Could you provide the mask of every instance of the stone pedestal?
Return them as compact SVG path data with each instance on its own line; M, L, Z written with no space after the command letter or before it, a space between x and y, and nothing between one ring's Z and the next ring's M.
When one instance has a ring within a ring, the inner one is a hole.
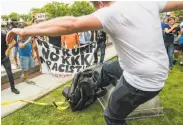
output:
M160 104L160 100L158 96L156 96L156 97L141 105L134 110L127 118L127 119L131 119L144 118L155 117L162 116L163 114L163 109ZM98 100L102 106L104 110L105 108L106 107L110 96L114 88L112 85L107 88L108 90L107 94L105 96L98 98Z

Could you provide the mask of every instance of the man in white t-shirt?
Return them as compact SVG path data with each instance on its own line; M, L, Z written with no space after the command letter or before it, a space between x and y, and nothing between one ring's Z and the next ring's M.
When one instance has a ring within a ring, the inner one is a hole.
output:
M11 41L15 35L26 36L50 36L70 34L76 32L86 31L91 30L96 30L103 29L111 38L117 51L119 58L119 64L111 65L110 63L104 64L102 72L107 72L110 74L108 69L114 69L118 66L124 72L117 78L121 78L117 84L115 89L111 95L108 105L105 111L105 119L108 125L126 125L125 119L137 106L149 100L158 94L163 87L168 74L168 59L164 45L160 23L159 12L165 12L183 9L183 2L181 1L177 2L173 1L168 2L164 1L144 2L132 2L98 1L92 1L93 4L98 10L94 13L90 15L79 17L62 17L46 21L42 23L27 27L23 29L12 29L7 35L7 41ZM113 76L118 75L116 71Z

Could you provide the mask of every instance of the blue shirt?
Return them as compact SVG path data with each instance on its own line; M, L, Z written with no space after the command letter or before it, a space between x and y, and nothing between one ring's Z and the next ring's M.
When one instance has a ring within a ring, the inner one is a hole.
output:
M20 57L25 56L29 56L27 57L32 56L32 42L29 42L24 48L20 48L19 46L18 51ZM29 37L26 38L26 39L20 42L21 43L23 43L27 41ZM20 38L20 36L17 36L17 40L21 39Z
M165 28L169 28L170 26L168 24L161 22L161 26L163 35L164 38L164 32Z
M87 31L89 32L83 32L79 33L80 43L81 44L86 44L90 42L91 38L91 31Z
M183 26L180 26L180 29L183 29Z
M80 43L81 44L86 44L84 32L82 32L77 35L79 35Z
M180 44L183 44L183 33L179 39Z
M91 34L92 36L91 31L87 31L89 32L85 32L85 41L89 42L90 40L91 42Z
M183 33L179 39L180 44L183 44ZM180 30L182 30L183 29L183 25L180 25Z
M165 28L169 27L169 25L165 23L161 22L161 25L163 32Z

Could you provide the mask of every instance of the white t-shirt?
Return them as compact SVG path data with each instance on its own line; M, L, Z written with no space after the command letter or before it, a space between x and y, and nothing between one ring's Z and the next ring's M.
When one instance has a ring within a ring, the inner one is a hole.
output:
M183 22L181 22L180 26L183 26Z
M127 82L134 87L141 90L146 91L157 91L163 88L168 75L168 69L169 71L168 65L169 63L163 40L160 21L159 12L162 11L166 4L166 1L158 2L135 2L129 1L127 2L123 1L113 3L110 7L106 7L99 10L92 14L100 20L103 26L103 30L110 36L112 40L119 57L120 66L124 70L123 74Z

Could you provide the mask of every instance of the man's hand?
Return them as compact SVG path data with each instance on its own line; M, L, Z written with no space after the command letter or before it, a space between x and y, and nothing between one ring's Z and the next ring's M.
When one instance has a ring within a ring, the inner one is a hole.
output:
M6 57L9 57L10 55L10 49L7 49L5 52Z
M12 30L8 32L6 38L6 40L7 44L10 44L13 39L16 35Z
M6 38L7 45L8 44L10 44L16 35L20 35L21 37L21 33L22 29L18 28L14 28L8 32Z
M29 37L28 41L31 42L36 38L33 37Z

